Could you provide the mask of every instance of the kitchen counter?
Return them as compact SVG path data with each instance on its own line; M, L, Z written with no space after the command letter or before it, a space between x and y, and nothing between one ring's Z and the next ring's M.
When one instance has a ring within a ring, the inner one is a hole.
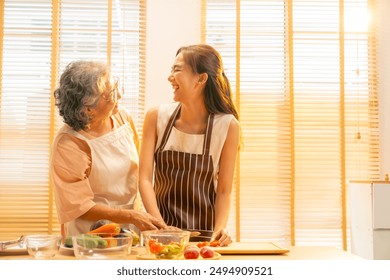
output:
M253 254L247 255L243 254L235 255L229 255L225 254L221 255L221 260L362 260L363 258L345 251L341 249L333 247L313 246L293 246L288 248L289 252L284 254ZM32 258L28 255L0 256L0 261L8 259L11 260L27 260ZM134 247L130 256L126 259L131 260L137 260L136 255L145 253L145 248L141 247ZM60 253L55 256L54 260L75 260L75 257L67 252L64 252L68 255L64 255ZM235 243L239 246L240 246L240 243ZM253 243L255 247L257 243Z

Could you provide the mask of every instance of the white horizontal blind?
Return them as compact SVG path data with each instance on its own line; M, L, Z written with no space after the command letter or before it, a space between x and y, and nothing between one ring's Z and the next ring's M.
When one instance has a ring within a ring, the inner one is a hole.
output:
M241 4L241 35L240 66L241 70L240 107L241 120L243 131L243 149L241 155L241 203L242 207L241 236L243 241L261 238L271 241L276 240L288 240L289 236L290 182L291 162L289 135L290 120L289 119L289 100L286 93L285 66L285 40L284 5L283 1L246 1ZM243 214L248 211L252 216ZM255 215L256 223L252 222Z
M344 63L341 51L339 29L339 0L321 1L293 1L293 32L294 40L293 44L294 52L294 94L295 120L294 124L295 136L295 226L296 244L302 245L317 244L342 246L342 198L343 185L342 178L345 168L342 161L345 157L343 142L344 137L341 125L344 118L341 111L344 100L344 90L340 83L341 67Z
M145 78L146 74L145 70L146 60L146 4L144 0L141 1L137 0L125 1L113 1L112 8L112 32L111 55L111 66L113 74L120 78L124 91L122 103L130 113L134 120L139 133L141 133L144 114L145 94Z
M271 0L267 1L251 0L206 0L205 42L214 46L221 52L229 78L233 85L237 75L240 81L240 87L235 89L238 95L243 147L240 153L240 198L240 218L236 227L240 229L240 240L276 241L286 245L328 245L347 248L347 184L350 179L363 178L377 179L379 174L378 161L378 117L375 66L375 48L374 33L360 22L368 8L366 0L325 1L311 0ZM228 72L236 67L240 69L239 73ZM236 33L239 38L239 43L232 39ZM239 17L233 16L238 9ZM225 8L227 16L222 17Z
M111 62L113 74L120 78L126 93L120 104L126 107L133 116L137 126L141 127L144 106L145 4L143 0L124 0L116 1L106 0L90 1L4 0L4 7L0 6L4 15L4 32L1 37L2 49L0 93L0 240L15 238L22 234L59 232L59 228L49 178L49 161L52 136L62 124L51 99L52 93L51 84L55 85L65 66L73 60L88 59Z
M51 21L52 15L51 0L31 1L4 1L4 22L3 48L2 59L2 87L0 91L0 223L0 239L19 236L22 234L50 232L52 229L50 225L52 218L49 214L51 205L49 193L49 178L48 169L50 142L49 135L50 94L51 66L50 62L51 48Z
M205 5L207 1L203 1L202 6L204 23L207 31L210 31L203 35L207 35L206 40L214 41L214 46L218 49L223 59L225 73L229 79L234 96L233 100L235 99L236 85L236 79L234 78L236 74L236 44L235 46L236 38L236 9L235 0L230 1L215 1L209 2ZM234 184L233 195L228 227L231 235L235 239L238 230L236 220L240 218L239 213L236 211L237 205L236 197L237 193L236 184ZM238 178L235 175L235 180Z
M60 59L60 73L69 62L80 59L87 60L91 59L111 62L112 74L120 78L121 85L124 87L125 93L121 101L122 105L129 110L139 128L141 127L144 107L145 47L145 13L146 15L144 1L134 0L123 0L119 1L107 0L86 1L61 0L60 27L60 43L59 47ZM111 13L112 22L110 26L107 24L109 12ZM111 34L110 38L107 36Z

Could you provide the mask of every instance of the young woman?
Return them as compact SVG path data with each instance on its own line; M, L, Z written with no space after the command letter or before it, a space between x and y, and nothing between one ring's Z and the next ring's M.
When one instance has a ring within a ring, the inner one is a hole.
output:
M231 237L226 229L230 208L235 163L239 141L239 126L237 112L231 98L231 91L228 79L225 75L220 54L212 47L208 45L194 45L179 48L168 80L172 85L174 103L159 106L148 111L145 118L143 130L143 138L140 156L140 192L146 210L151 214L165 223L166 225L192 231L199 231L203 234L196 240L218 240L221 246L226 246L232 242Z

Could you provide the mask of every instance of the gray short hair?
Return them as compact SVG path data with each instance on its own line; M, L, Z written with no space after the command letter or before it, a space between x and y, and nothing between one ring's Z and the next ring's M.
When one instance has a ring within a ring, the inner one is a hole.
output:
M64 122L77 131L87 128L91 119L88 113L88 108L92 108L96 106L99 100L101 93L106 90L106 77L109 72L109 69L107 65L103 63L95 61L75 61L68 64L60 78L59 87L54 92L54 96L56 100L56 105L59 109L59 113L63 118Z

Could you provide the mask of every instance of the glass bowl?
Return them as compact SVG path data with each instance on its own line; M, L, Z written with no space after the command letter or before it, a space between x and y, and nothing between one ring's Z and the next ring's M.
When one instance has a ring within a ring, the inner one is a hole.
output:
M157 259L179 259L183 257L183 253L185 248L189 243L190 231L162 230L153 230L151 231L144 231L140 234L142 234L144 244L148 255Z
M114 236L113 234L104 234L100 233L98 234L83 234L72 237L72 242L73 246L74 254L77 259L89 259L93 260L106 259L125 259L131 254L132 242L132 235L124 235L118 234Z
M29 235L25 237L25 242L27 250L30 256L36 259L50 259L54 257L58 253L61 242L61 236L57 235Z

